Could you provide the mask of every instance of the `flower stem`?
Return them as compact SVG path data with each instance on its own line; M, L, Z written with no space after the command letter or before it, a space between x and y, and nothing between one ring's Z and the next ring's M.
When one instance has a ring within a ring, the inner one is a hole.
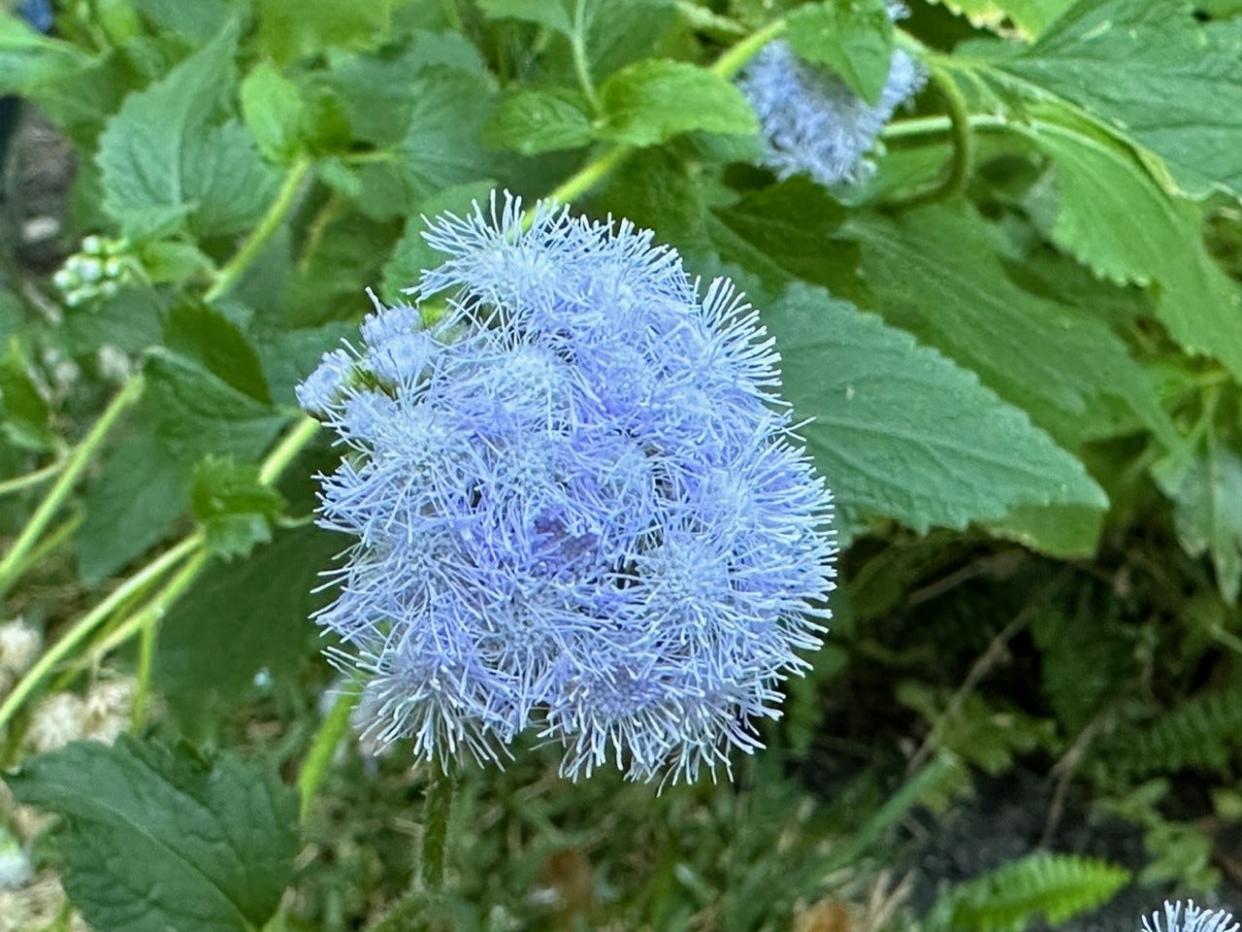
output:
M39 484L51 478L63 469L65 462L65 458L59 458L38 469L20 476L0 481L0 496L14 493Z
M197 578L208 558L207 551L200 548L184 565L178 572L142 610L130 620L129 624L142 633L137 674L137 690L132 711L132 726L134 730L140 728L145 718L149 695L151 674L155 649L155 638L158 625L171 605L178 600Z
M310 159L301 158L290 167L275 199L250 235L235 255L218 272L213 283L204 296L204 300L210 302L222 296L235 286L272 237L281 226L296 203L303 183L311 167Z
M343 688L316 733L298 776L298 787L300 798L300 821L305 825L314 799L337 747L348 728L351 714L359 698L357 684L351 684Z
M730 47L712 66L711 71L721 77L731 79L766 45L781 35L788 26L784 18L778 18L749 36Z
M302 417L300 421L289 431L275 448L269 453L260 466L258 481L264 485L271 485L280 477L288 466L310 442L320 429L320 423L311 417Z
M17 710L42 682L46 676L101 624L105 621L117 607L134 595L143 591L184 558L202 545L201 535L193 534L154 560L115 589L101 602L72 626L26 673L0 705L0 730L6 725Z
M889 209L904 210L951 198L963 192L968 184L973 170L975 145L971 119L965 98L951 75L941 68L932 66L931 76L945 103L953 149L947 174L943 180L922 191L887 205Z
M454 789L454 781L451 775L439 771L434 764L430 768L431 776L424 803L424 832L422 848L421 876L425 889L433 891L440 889L443 885L448 827Z
M144 386L141 374L130 379L115 396L87 434L65 461L57 479L0 563L0 595L4 594L17 577L27 555L64 501L121 414L141 396Z
M577 0L575 10L571 43L573 61L578 82L593 112L597 115L603 112L602 104L593 80L586 48L586 32L587 28L585 13L586 0Z

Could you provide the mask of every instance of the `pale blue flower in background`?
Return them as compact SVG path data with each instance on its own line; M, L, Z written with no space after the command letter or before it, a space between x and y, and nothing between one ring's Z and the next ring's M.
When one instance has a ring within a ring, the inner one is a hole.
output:
M1142 932L1239 932L1240 925L1235 922L1232 915L1223 910L1211 911L1198 907L1191 900L1187 904L1165 901L1163 921L1158 912L1143 920Z
M635 779L686 778L729 765L728 750L759 748L756 721L779 716L780 681L809 667L799 652L817 649L829 613L824 603L835 575L830 496L791 430L791 414L778 397L778 358L754 311L722 280L700 293L675 252L626 222L598 224L541 206L526 223L518 201L493 197L489 208L433 220L425 238L446 260L410 290L411 304L378 311L363 323L361 346L332 354L304 383L298 398L337 431L345 451L339 469L322 479L321 525L355 538L344 565L330 576L341 592L316 620L343 641L341 655L367 673L361 710L368 734L382 744L410 737L416 756L448 766L460 754L497 762L524 731L564 747L562 773L575 778L611 762ZM419 309L433 298L446 309L427 327Z
M764 147L764 163L783 179L803 172L824 186L861 180L872 167L865 157L898 106L916 94L925 81L924 72L911 56L899 48L893 52L888 77L876 104L866 103L835 73L800 59L785 41L774 41L764 48L741 75L739 85L758 115Z

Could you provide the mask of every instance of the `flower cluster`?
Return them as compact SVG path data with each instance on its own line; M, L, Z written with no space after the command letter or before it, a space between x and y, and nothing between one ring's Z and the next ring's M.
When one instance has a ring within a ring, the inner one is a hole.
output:
M368 734L382 743L412 737L416 755L445 765L461 751L491 762L524 730L564 746L563 774L577 778L612 760L632 778L687 777L728 764L728 748L758 748L755 720L778 715L779 681L808 667L797 651L818 647L834 572L829 495L790 432L790 415L777 398L777 357L750 307L721 279L700 295L676 254L627 222L596 224L541 205L525 216L516 200L492 197L490 209L436 219L424 236L446 260L410 291L413 305L378 309L363 323L361 346L331 353L299 389L300 402L333 426L347 450L337 471L322 478L321 525L357 538L335 578L341 593L317 618L369 675L361 708Z
M1157 913L1143 920L1142 932L1239 932L1240 926L1234 920L1233 916L1225 911L1209 911L1195 905L1191 900L1185 905L1167 901L1164 905L1164 922Z
M872 166L864 157L898 106L918 92L925 80L924 72L909 54L899 48L892 53L889 73L878 101L872 105L861 98L837 75L800 59L785 41L775 41L764 48L740 77L739 85L758 115L764 146L764 163L783 179L804 172L823 185L860 180Z

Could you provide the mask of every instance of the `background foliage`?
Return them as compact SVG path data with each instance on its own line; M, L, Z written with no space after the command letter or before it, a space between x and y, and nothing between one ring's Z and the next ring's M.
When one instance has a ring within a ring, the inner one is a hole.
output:
M482 0L346 3L321 0L76 0L59 6L52 39L7 14L0 18L0 86L30 102L72 147L72 186L31 207L41 183L28 124L8 165L7 289L0 293L0 582L6 614L42 635L41 660L0 657L0 723L11 798L0 804L0 852L36 875L0 880L0 907L65 928L79 912L96 929L596 928L709 929L1128 929L1166 893L1242 898L1242 617L1242 289L1242 7L1230 0L919 0L894 28L880 0ZM534 748L505 772L466 771L450 826L447 890L431 896L416 879L424 772L357 747L309 616L339 540L312 527L313 475L336 454L296 410L291 387L369 310L366 285L392 301L434 258L420 239L421 216L461 208L500 185L531 198L554 192L585 214L627 216L679 248L694 272L742 282L780 346L785 387L819 467L837 494L843 557L833 633L810 679L788 684L787 714L733 784L654 789L604 778L569 786ZM832 191L756 169L756 119L731 80L763 41L783 31L797 51L873 97L897 44L919 57L933 80L886 132L866 182ZM62 878L69 903L33 904Z

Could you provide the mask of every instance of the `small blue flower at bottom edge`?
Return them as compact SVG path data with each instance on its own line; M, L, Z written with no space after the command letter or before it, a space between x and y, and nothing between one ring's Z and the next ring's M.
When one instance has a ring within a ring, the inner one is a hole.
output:
M1184 905L1180 902L1166 901L1164 905L1164 918L1154 912L1150 918L1144 917L1141 932L1239 932L1240 927L1231 914L1223 910L1209 911L1195 905L1193 901L1189 901Z
M493 195L489 205L434 219L424 237L445 260L410 290L411 305L378 311L363 325L360 346L334 352L303 384L298 398L340 435L341 466L321 480L320 524L353 539L342 565L327 573L340 592L316 621L343 641L338 660L364 671L361 721L379 744L410 738L416 757L448 766L459 755L499 763L522 732L562 746L562 773L575 779L612 764L634 779L693 779L702 771L728 770L730 748L750 752L760 746L755 723L779 716L780 683L810 667L803 654L819 647L835 572L830 495L793 432L791 413L778 396L778 358L753 309L722 279L701 292L674 252L627 222L595 223L543 204L526 216L517 199ZM446 308L433 325L424 325L418 307L432 296Z

